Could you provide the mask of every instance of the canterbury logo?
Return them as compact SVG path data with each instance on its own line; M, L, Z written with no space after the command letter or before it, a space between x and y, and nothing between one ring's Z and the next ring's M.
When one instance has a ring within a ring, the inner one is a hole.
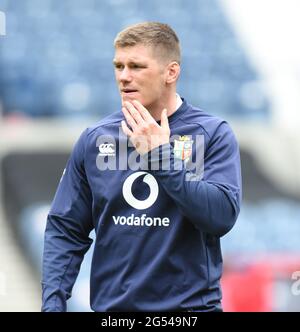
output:
M100 151L99 155L102 156L114 156L115 154L115 150L113 149L114 145L111 143L104 143L99 146L99 153Z
M125 181L123 185L122 193L125 200L129 205L136 209L141 210L146 209L153 205L155 202L158 196L159 190L158 184L155 178L150 174L146 172L141 171L131 174ZM148 198L144 200L139 200L134 197L132 193L132 186L134 182L138 177L143 176L144 174L143 182L144 182L148 185L150 189L150 193Z

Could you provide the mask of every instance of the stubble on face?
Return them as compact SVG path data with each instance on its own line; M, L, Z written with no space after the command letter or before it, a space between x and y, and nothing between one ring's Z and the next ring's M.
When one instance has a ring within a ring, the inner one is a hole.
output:
M158 105L163 95L164 85L164 72L165 66L161 62L157 60L157 54L150 47L142 45L118 48L116 50L114 62L116 79L119 89L122 101L122 102L127 101L139 100L150 111Z

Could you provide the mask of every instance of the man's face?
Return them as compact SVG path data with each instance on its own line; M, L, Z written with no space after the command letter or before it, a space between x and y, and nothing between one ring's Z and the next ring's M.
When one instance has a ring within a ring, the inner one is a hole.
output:
M147 108L151 111L151 109L159 104L164 93L164 90L166 86L165 81L165 70L166 66L156 60L150 47L139 44L134 46L118 48L116 49L114 61L116 79L123 103L127 101L137 100L141 102L143 106Z

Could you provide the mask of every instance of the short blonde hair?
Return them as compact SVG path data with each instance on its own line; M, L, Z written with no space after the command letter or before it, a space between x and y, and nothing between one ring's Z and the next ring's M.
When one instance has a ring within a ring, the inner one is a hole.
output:
M172 62L170 61L175 61L180 65L181 59L180 42L175 32L169 25L157 22L143 22L128 27L118 33L114 41L114 45L116 49L118 48L134 46L140 44L151 47L154 52L154 54L162 60Z

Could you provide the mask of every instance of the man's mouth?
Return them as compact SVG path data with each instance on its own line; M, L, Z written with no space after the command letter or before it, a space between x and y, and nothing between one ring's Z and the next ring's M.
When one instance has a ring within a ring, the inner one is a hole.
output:
M139 90L127 88L125 88L121 90L123 92L121 93L129 94L137 92Z

